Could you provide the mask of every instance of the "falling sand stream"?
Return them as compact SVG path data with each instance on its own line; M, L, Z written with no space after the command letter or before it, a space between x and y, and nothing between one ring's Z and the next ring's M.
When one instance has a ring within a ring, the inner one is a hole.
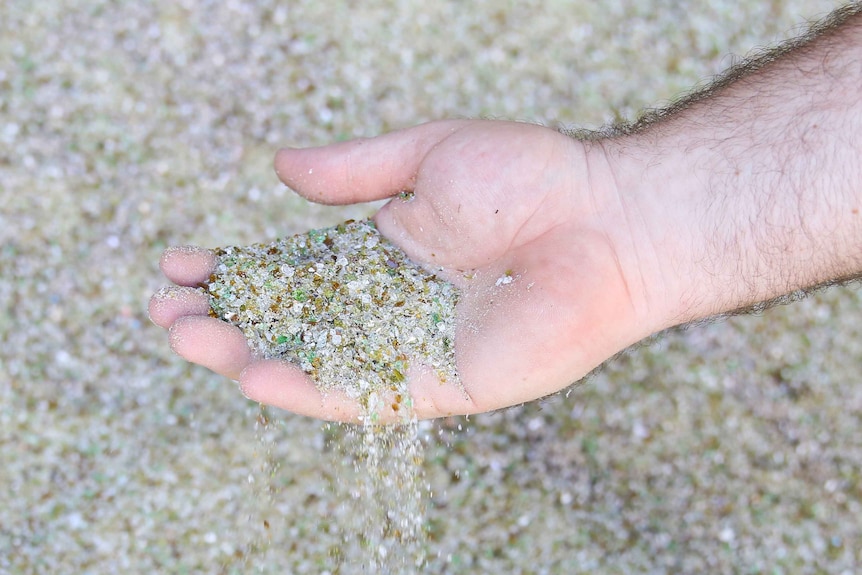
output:
M347 466L353 466L350 485L341 485L350 495L341 503L350 507L341 526L344 546L332 558L335 565L360 556L365 572L407 573L419 570L425 561L425 498L429 489L422 475L423 450L407 387L407 375L413 361L434 371L443 384L461 386L454 362L455 307L458 300L458 289L409 260L404 253L381 236L371 221L347 222L331 228L316 230L268 244L216 249L217 265L205 288L210 298L211 314L241 328L254 352L262 357L288 359L308 374L325 397L330 393L344 394L362 407L357 423L330 426L329 441ZM263 407L258 422L261 440L271 422ZM378 420L383 412L398 423L383 424ZM277 464L270 463L270 476L277 471Z

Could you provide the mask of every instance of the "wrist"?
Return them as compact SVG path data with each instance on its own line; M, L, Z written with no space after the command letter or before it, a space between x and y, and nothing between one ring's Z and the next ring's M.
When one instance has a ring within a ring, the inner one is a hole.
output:
M620 137L583 142L585 153L595 228L604 234L621 280L625 286L636 324L645 327L650 334L694 318L694 295L687 290L689 283L687 266L690 259L686 249L690 244L679 224L690 220L692 207L684 186L666 187L661 184L671 181L674 175L671 162L656 157L645 137Z
M591 148L590 172L593 177L592 188L595 195L610 199L599 205L600 226L607 230L620 270L640 317L654 332L716 313L709 305L716 303L713 296L702 293L704 287L697 264L705 248L700 243L703 224L699 211L697 178L691 177L691 169L686 167L691 157L659 142L649 133L606 139L588 144Z

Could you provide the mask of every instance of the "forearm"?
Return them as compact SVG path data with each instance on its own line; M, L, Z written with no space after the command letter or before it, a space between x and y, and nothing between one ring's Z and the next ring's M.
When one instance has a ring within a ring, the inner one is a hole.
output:
M641 269L651 267L662 277L644 280L664 291L649 298L655 307L660 300L671 324L743 308L826 283L849 279L862 273L862 125L862 18L849 9L835 14L829 27L821 29L812 39L753 62L659 116L644 120L625 133L602 142L627 219L647 241L633 247Z

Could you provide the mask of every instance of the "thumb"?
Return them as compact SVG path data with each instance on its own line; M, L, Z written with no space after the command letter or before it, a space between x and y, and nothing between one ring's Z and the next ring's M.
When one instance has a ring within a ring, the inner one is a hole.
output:
M275 171L282 182L304 197L314 202L326 204L347 204L371 201L390 197L402 191L412 191L416 176L423 159L434 146L468 123L467 119L433 122L394 132L373 138L363 138L319 147L299 149L285 148L278 151L274 163Z

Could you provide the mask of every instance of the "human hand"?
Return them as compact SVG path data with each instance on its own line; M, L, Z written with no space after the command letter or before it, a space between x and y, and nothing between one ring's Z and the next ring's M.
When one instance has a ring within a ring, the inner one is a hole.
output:
M456 341L457 366L466 393L451 384L443 384L428 370L412 370L408 378L414 411L419 419L487 411L541 398L573 383L615 353L668 324L669 311L661 294L660 272L640 263L655 260L645 227L630 217L601 146L580 142L543 127L519 123L488 121L441 121L369 139L356 140L318 148L279 151L274 164L283 182L311 201L329 204L347 204L395 197L374 217L380 231L415 260L434 269L461 288ZM208 316L207 295L186 287L162 289L149 304L153 322L170 330L171 346L183 358L239 381L243 393L253 400L323 419L355 420L360 407L336 392L323 397L308 377L297 367L282 361L253 358L239 329ZM179 286L196 286L207 279L216 261L208 249L169 249L160 261L164 274ZM406 190L414 193L410 202L396 197Z
M796 42L744 64L702 91L610 138L589 142L574 140L546 128L518 123L479 121L436 122L374 138L309 149L279 151L275 167L284 183L312 201L331 204L362 202L415 192L412 201L391 200L376 216L377 228L415 260L434 269L463 289L457 311L456 362L466 393L420 369L407 375L415 414L422 418L487 411L535 399L562 389L620 350L650 334L679 323L794 298L810 288L862 278L862 227L859 216L860 99L856 97L862 71L855 64L862 49L860 7L847 5ZM239 381L243 392L252 399L311 416L356 421L359 406L333 392L324 397L301 370L282 361L253 359L239 329L207 316L208 297L187 287L206 281L216 262L213 254L205 249L168 249L160 263L167 277L180 286L160 291L150 303L153 322L170 329L172 348L185 358Z

